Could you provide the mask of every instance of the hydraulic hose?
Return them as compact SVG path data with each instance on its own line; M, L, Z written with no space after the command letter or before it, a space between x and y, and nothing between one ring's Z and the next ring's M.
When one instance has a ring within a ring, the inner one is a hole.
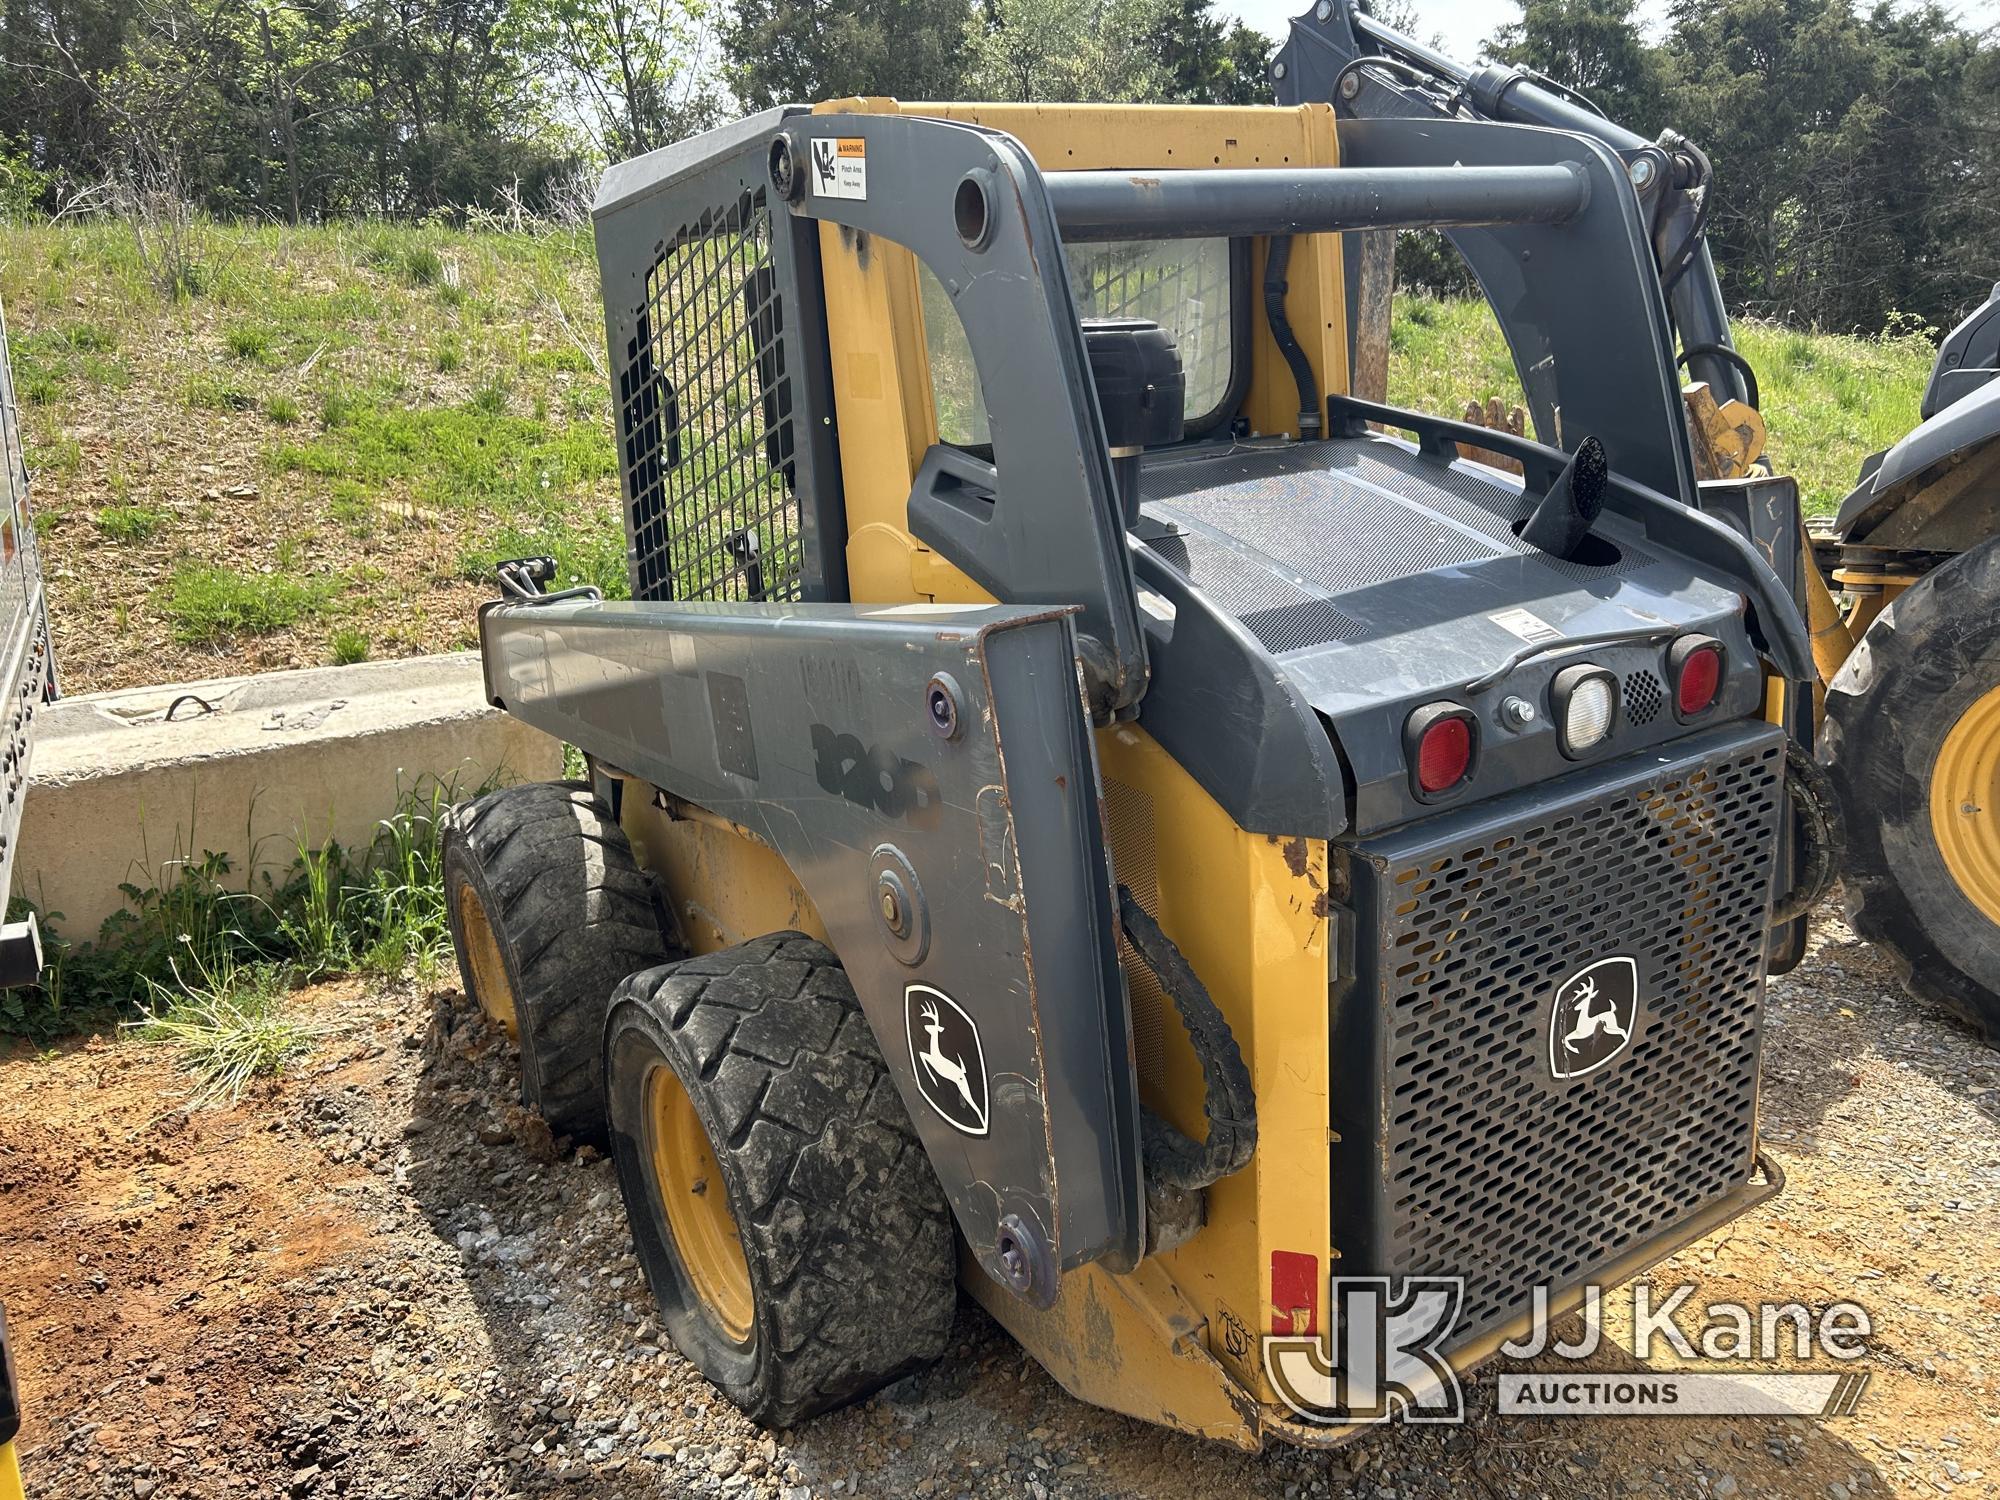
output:
M1691 360L1702 357L1712 357L1728 363L1742 375L1746 388L1745 401L1752 409L1760 408L1760 391L1754 368L1742 353L1729 345L1711 342L1696 344L1685 348L1675 361L1678 368L1686 368Z
M1175 1007L1201 1067L1204 1083L1205 1140L1197 1142L1150 1110L1142 1112L1142 1145L1145 1174L1155 1183L1186 1191L1202 1189L1246 1166L1256 1146L1257 1126L1253 1087L1249 1072L1227 1021L1183 955L1126 886L1117 887L1125 938L1152 972Z
M1783 926L1809 913L1826 893L1839 873L1843 843L1835 793L1829 776L1796 740L1786 742L1785 787L1796 834L1797 871L1792 890L1774 903L1772 926Z
M1302 441L1321 437L1323 421L1316 377L1291 327L1285 308L1288 286L1286 276L1292 244L1292 235L1276 235L1269 240L1264 283L1265 310L1271 334L1293 375L1299 400L1299 434Z

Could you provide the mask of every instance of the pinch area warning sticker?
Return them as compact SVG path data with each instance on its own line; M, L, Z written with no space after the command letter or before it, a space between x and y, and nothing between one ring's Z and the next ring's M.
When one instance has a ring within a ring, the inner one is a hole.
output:
M812 171L812 192L819 197L865 200L867 196L866 141L860 138L823 138L814 138L811 143Z
M1529 644L1541 644L1563 638L1563 632L1545 619L1524 608L1513 608L1489 614L1488 619Z

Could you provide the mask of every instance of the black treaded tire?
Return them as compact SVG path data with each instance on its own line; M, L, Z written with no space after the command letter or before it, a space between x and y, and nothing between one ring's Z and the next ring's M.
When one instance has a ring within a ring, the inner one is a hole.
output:
M1828 690L1821 751L1839 797L1846 838L1846 861L1842 876L1846 908L1855 933L1887 951L1912 993L1947 1007L1980 1030L1988 1044L2000 1046L2000 927L1961 890L1941 854L1929 813L1932 778L1944 740L1969 706L2000 684L2000 540L1995 538L1930 572L1896 598L1874 622Z
M561 781L501 788L459 805L448 814L441 839L447 911L467 997L490 1011L489 997L481 995L464 928L461 893L467 885L484 909L503 960L521 1058L522 1098L557 1134L602 1144L606 1128L602 1074L603 1021L612 992L627 975L679 955L666 936L664 913L653 880L638 868L622 829L604 813L586 785Z
M948 1204L849 982L831 950L803 934L781 933L629 977L613 999L604 1034L613 1155L640 1259L675 1347L754 1421L780 1428L864 1396L940 1355L948 1344L956 1305L955 1242ZM677 1253L655 1175L646 1117L649 1075L662 1063L677 1075L699 1116L723 1180L747 1267L755 1316L746 1340L734 1341L709 1313Z

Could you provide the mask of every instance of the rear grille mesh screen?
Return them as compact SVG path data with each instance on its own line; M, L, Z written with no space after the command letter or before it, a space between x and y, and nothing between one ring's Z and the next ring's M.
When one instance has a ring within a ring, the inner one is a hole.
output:
M624 349L617 389L634 597L649 600L789 600L801 597L804 563L795 488L793 363L783 304L771 260L772 222L761 188L710 209L672 235L646 278L644 299Z
M1465 1302L1455 1337L1469 1338L1525 1310L1533 1285L1572 1285L1743 1182L1752 1164L1765 935L1773 870L1773 831L1782 788L1782 740L1761 733L1751 745L1610 783L1600 793L1499 824L1487 818L1470 839L1394 848L1376 886L1381 968L1376 986L1357 985L1344 1004L1375 1008L1345 1038L1367 1037L1379 1069L1379 1108L1363 1110L1335 1179L1377 1175L1333 1231L1353 1273L1464 1276ZM1639 1004L1630 1047L1595 1074L1557 1083L1548 1063L1555 986L1587 964L1622 953L1638 962Z
M1659 678L1651 670L1641 669L1628 675L1625 680L1625 707L1627 716L1631 724L1642 727L1649 724L1657 717L1663 702L1663 688Z

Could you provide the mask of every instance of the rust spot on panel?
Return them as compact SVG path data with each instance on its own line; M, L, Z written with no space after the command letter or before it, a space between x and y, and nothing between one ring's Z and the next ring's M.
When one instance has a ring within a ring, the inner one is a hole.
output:
M1308 846L1305 837L1299 836L1284 840L1283 853L1288 868L1294 876L1304 876L1308 867Z

